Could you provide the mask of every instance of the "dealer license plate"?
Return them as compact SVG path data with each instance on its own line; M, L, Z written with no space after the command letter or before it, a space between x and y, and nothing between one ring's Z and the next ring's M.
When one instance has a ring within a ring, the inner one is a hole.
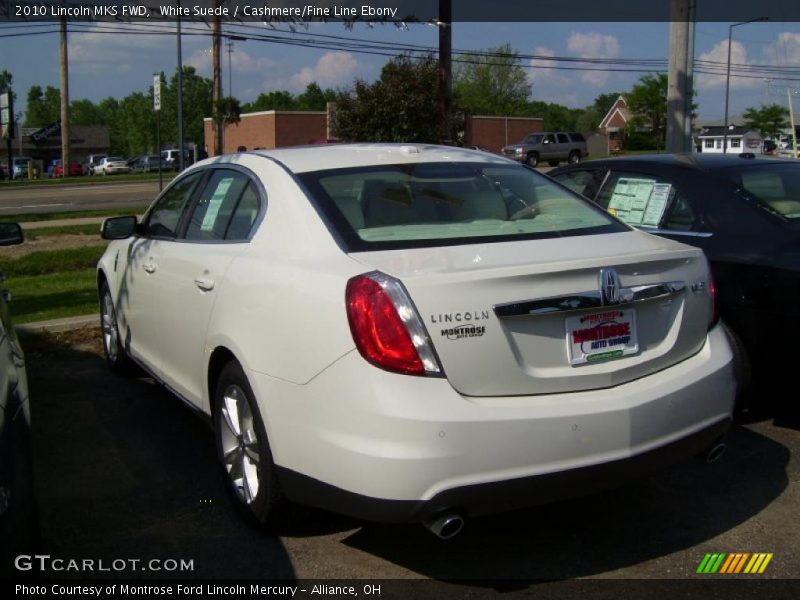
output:
M566 338L569 363L573 365L616 359L639 352L634 309L630 308L622 310L610 307L601 311L568 317L566 319Z

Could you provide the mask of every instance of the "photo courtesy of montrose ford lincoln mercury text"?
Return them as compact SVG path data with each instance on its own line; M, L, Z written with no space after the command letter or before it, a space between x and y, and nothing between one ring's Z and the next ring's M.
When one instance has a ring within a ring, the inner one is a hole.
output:
M283 500L318 506L369 520L424 522L442 538L457 534L467 517L531 505L603 487L685 457L721 452L720 438L730 425L735 391L731 349L717 321L714 283L701 250L633 229L590 202L526 166L482 152L426 145L342 144L232 154L202 161L179 175L143 216L106 219L102 235L111 240L97 271L105 352L110 368L122 372L138 364L213 422L220 464L238 507L258 522L270 521Z

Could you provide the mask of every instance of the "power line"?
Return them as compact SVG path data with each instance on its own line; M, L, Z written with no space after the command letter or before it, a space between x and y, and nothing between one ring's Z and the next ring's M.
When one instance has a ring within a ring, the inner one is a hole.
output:
M490 66L511 66L504 62L495 62L490 59L515 59L515 65L527 69L546 69L572 71L630 72L635 73L653 72L662 73L666 71L667 60L663 59L595 58L550 56L520 53L509 53L453 49L454 63L463 64L484 64ZM242 29L253 30L256 26L240 24L229 28L230 32L249 40L319 49L344 50L356 53L388 57L394 57L397 53L418 54L435 54L437 48L416 44L389 42L375 42L367 39L305 32L300 38L295 32L273 28L269 29L280 34L291 34L291 37L266 33L243 33ZM71 25L71 32L87 34L151 35L173 36L175 28L168 24L149 24L145 27L135 24L75 23ZM800 67L732 63L732 76L743 78L761 78L769 74L773 80L796 81L800 80L789 75L800 75ZM696 60L696 72L707 75L723 75L725 65L722 61ZM182 30L184 35L209 37L213 33L206 28L189 25ZM57 33L57 28L43 31L16 33L0 33L0 38ZM516 62L525 60L547 62L556 64L527 64ZM30 27L44 27L44 25L30 25ZM568 67L559 63L572 63Z

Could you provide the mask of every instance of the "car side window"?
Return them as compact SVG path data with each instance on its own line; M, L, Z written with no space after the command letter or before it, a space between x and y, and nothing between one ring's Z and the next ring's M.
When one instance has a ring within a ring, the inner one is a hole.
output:
M547 134L544 138L543 143L555 143L555 136L552 134Z
M660 228L681 231L693 230L696 220L696 216L687 198L679 192L671 182L666 179L648 174L615 171L610 174L595 201L610 213L631 226L639 227Z
M185 238L192 241L218 241L226 239L226 235L232 216L249 181L248 177L241 172L230 169L214 169L202 192L195 203L187 228Z
M578 193L591 200L594 200L606 174L606 169L583 169L581 170L571 170L560 173L553 176L557 181L574 192Z
M195 187L204 172L196 172L182 179L176 183L165 192L149 212L142 229L142 234L147 237L175 238L181 217Z
M258 215L260 206L259 195L255 185L250 181L242 194L235 209L226 233L225 239L231 241L239 241L247 239Z
M558 135L557 133L558 143L569 143L569 140L566 134L562 133L559 133Z

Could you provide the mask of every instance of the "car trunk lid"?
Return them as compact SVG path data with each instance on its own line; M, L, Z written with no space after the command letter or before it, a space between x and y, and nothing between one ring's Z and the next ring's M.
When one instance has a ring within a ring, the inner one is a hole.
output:
M451 385L462 394L473 396L499 396L556 393L611 387L662 370L696 353L704 344L710 313L707 261L699 250L640 232L499 243L356 253L350 255L369 268L377 269L402 281L422 318ZM615 305L601 300L600 272L616 271L624 302ZM624 303L635 291L637 301Z

